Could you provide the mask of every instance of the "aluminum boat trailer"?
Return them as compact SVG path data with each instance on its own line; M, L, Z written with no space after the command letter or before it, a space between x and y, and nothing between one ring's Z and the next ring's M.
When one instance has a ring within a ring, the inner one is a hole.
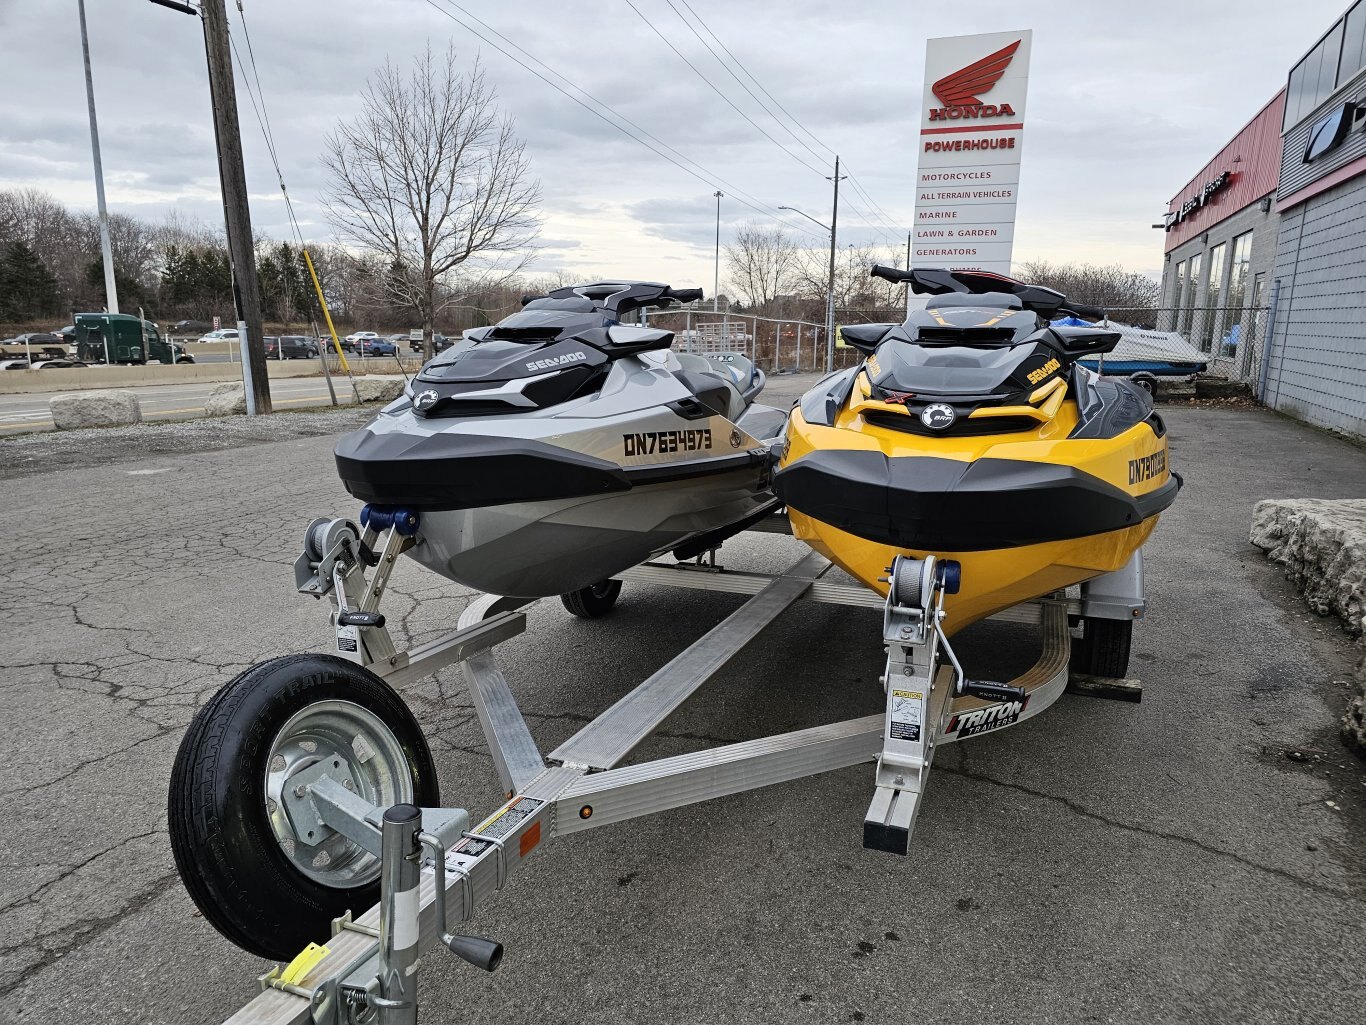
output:
M323 836L372 856L380 878L380 902L354 919L349 911L332 922L332 937L260 978L261 992L228 1021L233 1025L409 1024L417 1020L419 962L440 944L476 966L493 971L503 955L499 944L455 931L528 858L555 837L865 762L875 762L873 797L864 822L864 847L906 854L937 747L1013 725L1046 710L1069 687L1070 617L1133 621L1143 612L1141 555L1121 571L1091 582L1077 599L1060 594L1022 604L991 618L1038 626L1043 647L1035 666L1008 683L968 681L943 631L943 598L958 585L956 563L899 557L889 571L889 596L824 579L832 564L812 552L778 575L727 571L715 566L715 551L693 563L647 563L622 574L620 580L749 595L747 602L548 755L539 750L498 665L495 646L525 630L528 599L481 596L466 609L453 633L403 652L396 648L378 608L397 557L415 540L417 516L363 516L364 529L347 520L319 520L310 525L295 574L301 592L331 598L337 653L396 688L459 662L507 799L474 826L466 810L377 804L363 797L362 762L385 758L385 748L368 733L338 747L339 758L317 749L289 764L271 791L296 838ZM799 599L883 610L884 713L628 766L620 763L672 713L781 613ZM1137 681L1081 681L1091 693L1137 700ZM777 518L754 529L783 530ZM617 591L597 591L609 608Z

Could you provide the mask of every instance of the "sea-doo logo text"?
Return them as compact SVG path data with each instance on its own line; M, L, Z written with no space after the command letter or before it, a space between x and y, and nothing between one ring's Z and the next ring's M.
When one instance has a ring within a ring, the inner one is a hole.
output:
M568 364L583 361L588 358L585 352L579 351L565 354L561 356L532 361L528 361L525 365L527 370L531 371L549 369Z
M1060 368L1060 362L1055 356L1038 368L1030 372L1026 375L1028 380L1031 385L1038 383Z
M930 109L929 116L930 121L972 118L1015 117L1015 112L1009 103L993 104L983 103L977 94L989 92L1003 76L1022 40L1017 41L935 82L931 87L934 94L945 106Z
M945 732L951 734L957 732L960 739L1002 728L1017 722L1027 705L1029 698L1027 694L1022 701L1012 701L991 705L984 708L954 715Z
M1155 478L1166 470L1166 451L1160 451L1151 455L1129 461L1129 483L1132 485Z
M623 434L623 449L626 456L662 454L684 451L708 450L712 448L712 433L710 429L688 429L667 431Z
M944 430L952 426L956 419L956 413L952 406L941 403L936 403L926 406L919 416L924 426L932 430Z
M437 392L433 390L424 390L415 397L414 404L415 408L420 411L425 411L434 406L437 402L439 397Z

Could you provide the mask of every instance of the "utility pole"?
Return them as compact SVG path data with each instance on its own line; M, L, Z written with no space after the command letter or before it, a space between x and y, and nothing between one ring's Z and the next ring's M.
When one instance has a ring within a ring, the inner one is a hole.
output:
M223 0L202 0L200 6L206 50L226 226L240 341L243 345L243 374L249 415L270 413L272 408L264 349L261 301L247 193L229 41L227 16Z
M718 309L719 293L719 248L721 201L724 195L720 190L713 192L717 202L716 227L716 241L714 271L713 312L716 313Z
M833 181L834 185L830 239L829 280L828 284L826 337L827 349L826 373L833 371L835 343L835 276L836 242L839 184L842 179L839 170L839 158L837 154L835 162Z
M911 254L912 238L913 232L908 231L907 235L906 256L906 268L908 271L911 267Z
M103 261L106 296L106 311L110 314L119 314L119 308L105 195L93 89L93 83L84 0L78 0L78 7L88 105L100 235Z

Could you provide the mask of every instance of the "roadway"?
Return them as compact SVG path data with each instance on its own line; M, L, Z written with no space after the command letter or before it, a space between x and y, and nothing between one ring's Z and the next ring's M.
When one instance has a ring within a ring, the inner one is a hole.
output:
M197 382L180 385L161 385L126 388L138 396L144 420L182 420L204 416L204 400L223 382ZM0 436L53 429L48 401L55 395L61 393L60 389L49 392L9 395L0 395ZM331 401L325 380L318 378L284 378L271 381L272 402L278 408L287 409L326 405ZM339 402L347 405L351 397L344 378L334 379ZM52 371L57 376L63 371Z
M1362 951L1366 949L1366 765L1342 749L1335 732L1358 651L1332 620L1320 619L1246 538L1258 498L1366 495L1366 452L1265 410L1166 406L1174 460L1188 484L1147 545L1148 617L1136 628L1133 670L1146 686L1141 705L1068 695L1039 718L941 751L908 858L863 851L860 832L874 777L868 764L542 843L469 928L508 945L502 971L488 977L435 949L422 960L419 994L424 1025L482 1022L617 1025L793 1023L1084 1025L1362 1022ZM266 965L236 949L195 912L173 868L164 811L171 763L189 718L222 684L261 658L330 646L326 605L295 594L292 566L303 527L313 516L356 514L332 464L334 435L362 415L353 410L277 416L247 445L248 419L0 439L0 519L24 527L0 568L8 628L0 653L3 855L0 885L0 1006L15 1025L218 1023L253 996ZM668 721L639 757L667 756L882 710L880 616L874 611L798 603ZM529 632L503 645L499 658L541 750L548 752L738 606L739 597L630 583L610 618L573 620L554 598L531 607ZM432 745L444 800L484 815L503 798L460 671L453 666L403 692ZM471 595L402 558L384 602L396 640L423 643L450 629ZM988 678L1034 656L1024 628L989 623L963 633L959 651L972 674ZM763 533L726 543L719 561L733 569L780 570L804 555L797 539Z

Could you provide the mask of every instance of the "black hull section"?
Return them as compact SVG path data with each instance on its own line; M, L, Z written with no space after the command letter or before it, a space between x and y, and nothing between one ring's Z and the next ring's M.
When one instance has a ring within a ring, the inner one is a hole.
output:
M347 492L363 502L422 511L447 511L579 498L630 491L634 488L703 478L765 463L769 454L744 452L724 456L629 467L531 440L469 434L420 436L400 433L377 435L363 429L343 437L335 449L336 467Z
M438 435L421 436L398 433L378 435L362 429L342 438L334 451L338 473L349 494L366 503L403 507L419 511L452 510L577 497L630 490L632 485L619 465L533 441L478 435Z
M937 552L985 551L1088 536L1132 526L1164 510L1173 502L1181 484L1175 474L1158 490L1135 498L1100 479L1067 465L989 458L969 462L928 456L889 458L876 451L813 451L777 473L773 490L789 507L858 537L901 548Z

